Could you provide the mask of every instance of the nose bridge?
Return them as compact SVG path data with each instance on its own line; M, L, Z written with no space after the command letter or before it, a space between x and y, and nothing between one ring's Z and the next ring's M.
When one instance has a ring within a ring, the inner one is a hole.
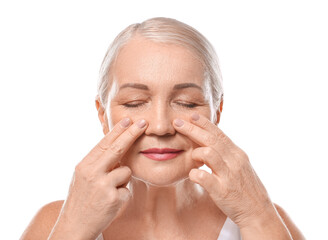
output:
M161 135L172 135L175 133L175 129L172 125L173 118L172 120L173 115L172 110L169 105L166 101L162 101L158 100L152 102L150 111L149 118L147 119L149 123L148 127L145 133L146 135L150 134Z

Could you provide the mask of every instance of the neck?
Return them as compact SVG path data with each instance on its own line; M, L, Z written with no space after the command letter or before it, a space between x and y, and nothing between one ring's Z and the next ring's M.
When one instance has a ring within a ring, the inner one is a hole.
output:
M134 216L138 219L142 219L144 221L154 223L158 225L170 223L171 224L179 224L184 217L190 218L194 215L199 214L199 211L203 211L210 208L208 202L213 203L208 194L201 186L193 182L188 178L171 185L165 186L156 186L132 177L129 186L132 196L126 210L125 210L128 216Z

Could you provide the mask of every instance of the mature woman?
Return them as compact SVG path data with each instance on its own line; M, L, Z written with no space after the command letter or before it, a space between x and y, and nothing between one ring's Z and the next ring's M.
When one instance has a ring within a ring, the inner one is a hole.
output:
M253 240L260 239L304 239L301 233L281 207L271 201L268 193L252 167L246 153L241 149L217 126L220 120L223 104L223 91L221 75L215 50L205 37L193 28L177 20L166 18L153 18L138 24L132 24L120 33L109 47L101 67L96 104L98 114L105 136L76 167L66 200L49 203L40 209L20 239L83 239L87 240L102 239L136 239L140 240L165 239ZM205 164L211 169L212 174L199 168Z

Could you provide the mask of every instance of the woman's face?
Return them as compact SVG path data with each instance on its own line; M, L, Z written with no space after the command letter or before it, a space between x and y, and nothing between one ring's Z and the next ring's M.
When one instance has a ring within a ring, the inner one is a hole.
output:
M129 166L134 176L156 185L168 185L187 177L191 169L200 167L204 163L192 161L191 156L192 149L200 146L175 130L172 124L174 119L179 118L189 121L191 114L196 112L210 119L211 112L209 103L205 99L204 92L203 69L201 64L190 51L181 46L170 44L157 43L137 36L131 40L122 48L112 69L113 78L117 87L116 93L111 96L108 103L110 109L109 130L123 118L128 117L134 121L144 118L149 124L145 132L132 146L121 161L121 165ZM178 156L170 160L160 161L152 160L140 152L151 148L170 148L184 150Z

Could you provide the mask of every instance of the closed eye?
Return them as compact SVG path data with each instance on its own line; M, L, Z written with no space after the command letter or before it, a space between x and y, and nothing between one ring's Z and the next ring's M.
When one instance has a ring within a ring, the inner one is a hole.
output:
M124 107L129 108L136 108L144 104L145 103L131 104L125 103L127 104L123 104Z
M194 103L183 104L185 103L178 103L177 101L177 104L188 108L194 108L199 105L196 104Z
M177 102L175 103L177 104L184 107L189 108L194 108L198 106L197 104L193 103L187 103L189 104ZM136 108L141 107L144 103L131 104L127 103L122 105L126 108Z

